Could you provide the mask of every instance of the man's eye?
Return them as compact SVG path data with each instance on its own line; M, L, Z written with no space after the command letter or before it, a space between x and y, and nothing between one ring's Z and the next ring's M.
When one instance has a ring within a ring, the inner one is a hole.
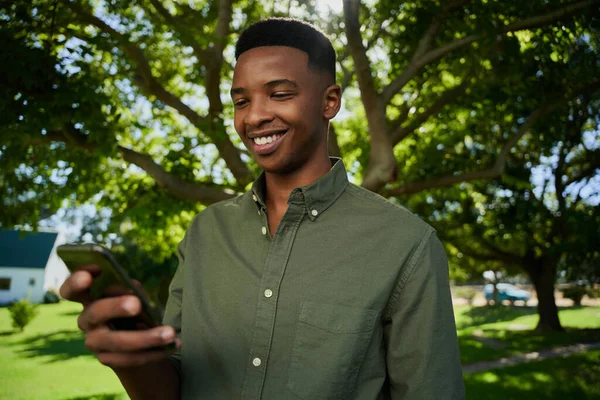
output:
M277 92L272 95L272 98L279 100L281 100L289 98L293 96L293 93L281 92Z
M247 100L239 100L235 102L234 101L234 106L236 107L240 107L244 106L247 102Z

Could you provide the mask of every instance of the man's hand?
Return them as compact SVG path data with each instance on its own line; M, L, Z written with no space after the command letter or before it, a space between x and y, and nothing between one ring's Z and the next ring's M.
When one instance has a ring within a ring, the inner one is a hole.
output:
M100 362L113 368L138 367L168 358L169 351L155 349L175 341L178 349L182 343L175 337L175 330L169 326L162 326L149 329L129 331L121 331L111 330L107 324L109 320L117 318L137 317L141 311L141 304L138 298L132 295L122 295L123 291L116 290L113 297L108 297L94 301L88 296L88 291L98 270L96 266L87 266L73 273L64 283L60 289L61 296L69 300L81 303L84 307L78 318L78 326L86 335L85 345L91 352L95 353Z

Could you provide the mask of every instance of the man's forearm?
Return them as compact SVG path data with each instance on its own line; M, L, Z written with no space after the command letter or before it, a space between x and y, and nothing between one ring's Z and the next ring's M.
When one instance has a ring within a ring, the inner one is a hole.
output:
M178 371L171 361L167 359L154 363L145 365L140 367L118 368L113 368L129 396L132 400L159 399L180 399L180 376Z

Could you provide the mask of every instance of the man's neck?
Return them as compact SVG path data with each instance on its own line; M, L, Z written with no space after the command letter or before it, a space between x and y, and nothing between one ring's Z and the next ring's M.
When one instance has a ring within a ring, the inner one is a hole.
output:
M311 184L321 177L328 173L331 168L331 162L327 156L315 162L289 174L284 175L268 173L265 174L266 184L266 202L267 208L278 210L287 209L287 201L292 190L298 187L306 186Z

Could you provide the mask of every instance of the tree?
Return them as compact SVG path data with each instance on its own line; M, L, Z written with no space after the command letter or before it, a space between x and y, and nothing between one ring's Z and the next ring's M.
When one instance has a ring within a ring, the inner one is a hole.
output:
M578 37L597 38L592 22L599 0L505 1L401 2L382 0L369 7L356 0L345 0L343 15L330 14L324 23L315 13L315 1L272 2L264 6L255 1L198 1L186 3L146 0L134 3L115 0L106 3L39 1L2 4L4 50L2 72L2 132L0 189L6 211L2 226L32 223L55 213L61 207L94 201L98 208L110 210L108 231L127 237L159 261L169 256L193 215L207 205L242 193L259 172L229 124L232 111L225 99L232 70L231 45L240 29L268 14L299 16L313 20L329 33L339 51L339 80L345 89L345 102L355 117L335 123L330 133L331 153L342 155L355 179L365 187L406 204L438 188L451 189L462 182L494 181L504 176L508 160L530 130L583 91L591 94L597 87L592 73L581 81L554 78L537 72L555 64L566 67L568 60L564 58Z
M9 307L9 311L12 321L12 327L19 329L20 332L23 332L25 327L33 320L38 313L37 306L30 303L28 299L21 299L23 300L16 301Z
M529 140L550 140L549 153L532 158L538 163L532 169L521 159L532 154L524 151L512 155L506 175L494 184L474 184L444 198L445 204L431 205L445 209L444 216L433 222L453 248L450 253L454 256L466 257L480 263L498 262L511 273L525 271L534 284L537 295L540 319L536 329L541 332L562 330L555 303L554 284L559 270L578 270L595 253L600 237L600 210L597 186L589 181L599 178L596 172L600 169L598 139L599 121L597 117L600 96L590 97L572 101L564 114L556 114L538 127ZM544 180L537 188L532 182L534 175ZM532 150L538 147L529 142L521 145Z

